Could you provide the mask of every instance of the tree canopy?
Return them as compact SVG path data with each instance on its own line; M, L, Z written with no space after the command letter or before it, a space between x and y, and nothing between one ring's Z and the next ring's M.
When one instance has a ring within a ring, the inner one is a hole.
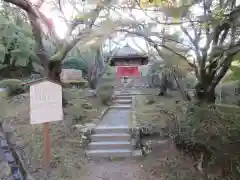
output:
M97 52L98 50L102 51L104 42L109 38L116 37L119 33L124 34L129 37L142 37L147 43L148 49L164 59L166 64L171 67L179 68L183 71L194 71L199 83L196 89L198 93L198 97L205 96L212 97L215 88L231 67L236 73L236 67L231 64L236 60L239 52L239 22L238 18L239 7L234 0L230 1L221 0L217 1L210 0L186 1L182 0L178 2L166 1L158 1L145 5L141 2L131 1L126 2L108 1L94 1L88 0L81 4L76 1L53 1L53 8L61 17L67 28L64 38L58 37L57 32L58 27L54 27L40 8L44 5L45 1L40 1L35 4L22 0L5 0L3 6L14 9L14 11L2 11L3 16L1 22L2 31L1 50L4 55L11 52L11 56L21 59L33 59L41 65L45 74L54 78L59 72L60 63L70 56L79 56L84 53L91 51ZM101 67L96 74L101 74L103 66L95 61L94 65ZM95 55L93 59L98 60ZM16 59L12 58L15 63ZM6 30L10 27L10 31Z

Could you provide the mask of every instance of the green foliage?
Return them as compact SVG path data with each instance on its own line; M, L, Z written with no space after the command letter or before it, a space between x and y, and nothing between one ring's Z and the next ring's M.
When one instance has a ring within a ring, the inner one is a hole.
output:
M106 72L106 76L111 77L115 77L116 75L115 67L109 66L108 65Z
M65 69L73 69L80 70L84 73L82 74L87 74L88 70L88 67L86 62L82 59L77 59L76 57L74 58L68 59L63 61L62 64L62 68Z
M7 90L8 97L9 96L13 96L26 92L26 91L28 87L21 85L23 82L23 81L16 79L7 79L0 81L0 87L2 88L6 88Z
M11 57L11 64L13 60L15 60L17 64L24 65L26 65L30 56L36 56L34 52L34 41L29 35L28 31L19 26L14 23L3 17L1 17L0 20L0 30L1 28L0 35L0 43L1 59L0 59L3 63L4 59L4 55L9 54Z
M99 84L97 88L97 93L101 100L104 105L109 105L109 104L112 100L113 90L114 92L114 86L115 78L110 76L106 76L102 78L100 83Z
M221 22L225 19L225 15L227 12L227 10L225 9L223 9L219 7L218 7L214 9L213 13L213 17L216 21L217 20Z
M239 159L240 145L238 140L240 132L240 108L236 106L227 106L219 105L215 106L203 105L189 104L183 114L185 114L181 120L174 118L175 127L170 129L173 136L178 147L184 148L188 153L195 153L200 152L204 153L205 160L204 164L209 168L213 168L215 167L227 169L232 169L230 176L239 178L240 174L237 170L237 164L239 164Z
M235 81L240 80L240 67L238 66L231 66L230 71L228 75L226 75L226 79L225 77L224 81Z
M69 112L68 112L70 115L72 119L74 124L82 122L86 117L85 112L85 110L83 109L81 104L76 104L74 105L69 108Z

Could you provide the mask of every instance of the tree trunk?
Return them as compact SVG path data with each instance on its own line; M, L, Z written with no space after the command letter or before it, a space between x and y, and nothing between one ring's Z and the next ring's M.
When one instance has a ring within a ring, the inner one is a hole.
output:
M11 54L9 53L5 53L4 58L3 64L6 65L8 65L9 66L11 62Z
M160 88L159 96L163 96L167 94L168 79L166 75L164 74L162 77L161 81Z
M60 75L61 73L61 61L50 61L48 67L48 77L54 81L60 83L61 83Z
M198 83L195 88L196 92L196 97L199 102L202 103L214 104L216 99L215 89L208 90L208 86L205 86L200 83Z
M90 89L96 89L97 81L95 76L96 72L96 66L95 68L94 64L89 68L88 73L88 81Z
M49 78L54 81L60 84L61 84L61 80L60 76L61 72L61 61L51 61L49 62L48 71L48 78ZM64 94L62 92L62 103L63 107L66 107L68 105L68 101L64 98Z

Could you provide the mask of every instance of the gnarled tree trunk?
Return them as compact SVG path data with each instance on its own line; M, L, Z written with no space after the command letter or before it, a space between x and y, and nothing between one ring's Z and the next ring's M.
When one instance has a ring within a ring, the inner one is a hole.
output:
M97 84L100 78L103 76L107 69L107 66L105 65L100 53L101 53L100 50L101 49L97 49L96 55L95 57L94 64L89 68L88 79L89 85L91 89L95 89L97 88Z
M161 81L160 88L159 96L163 96L166 95L167 91L168 82L168 78L166 74L165 73L163 74L162 75Z
M61 61L51 61L49 62L48 71L48 77L53 80L59 83L61 83L60 75L61 73Z
M209 88L209 86L205 85L201 84L203 83L198 83L195 88L196 94L196 99L201 103L208 103L212 104L215 103L216 98L215 89Z

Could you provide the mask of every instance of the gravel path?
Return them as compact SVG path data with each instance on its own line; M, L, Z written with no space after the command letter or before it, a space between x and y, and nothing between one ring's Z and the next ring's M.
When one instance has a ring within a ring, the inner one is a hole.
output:
M95 162L91 162L80 171L82 171L80 180L162 180L158 178L153 176L150 172L145 172L141 165L134 160L129 160L125 159L124 161L109 161L101 162L103 161Z

